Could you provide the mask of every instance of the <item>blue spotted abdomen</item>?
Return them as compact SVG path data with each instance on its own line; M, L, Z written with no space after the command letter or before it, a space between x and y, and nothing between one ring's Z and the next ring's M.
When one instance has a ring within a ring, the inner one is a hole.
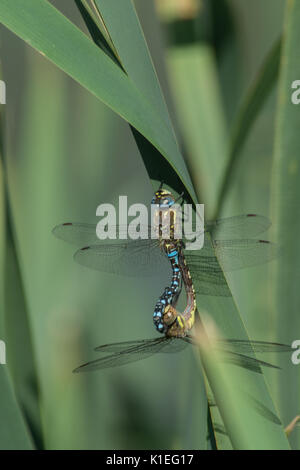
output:
M156 328L160 333L165 333L168 328L163 321L163 317L167 310L169 306L176 302L180 293L181 287L181 271L179 265L179 254L177 248L172 245L166 245L166 253L171 263L172 271L172 281L170 287L166 287L163 293L156 304L153 316L153 320Z

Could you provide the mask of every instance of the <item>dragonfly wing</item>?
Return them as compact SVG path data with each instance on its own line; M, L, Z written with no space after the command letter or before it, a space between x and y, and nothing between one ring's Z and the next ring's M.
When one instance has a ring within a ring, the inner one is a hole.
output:
M137 340L131 341L127 341L108 344L102 345L95 348L95 351L106 353L107 352L111 353L120 352L131 349L133 348L146 346L157 343L157 342L161 342L162 338L154 338L152 339Z
M170 338L170 341L165 344L163 348L160 352L163 353L175 353L179 352L183 350L188 346L188 342L184 342L183 339L185 338Z
M83 223L68 222L63 224L57 225L51 232L58 238L71 244L75 245L80 248L86 246L100 244L111 244L112 240L108 238L104 240L98 239L96 231L96 225ZM116 239L126 241L128 232L128 225L117 225L112 227L112 231L116 238ZM151 226L147 225L140 225L140 231L143 232L148 239L151 239Z
M249 238L254 237L266 231L271 225L271 221L266 217L260 215L254 214L245 214L226 218L222 218L214 221L207 222L205 225L207 231L209 231L214 239L222 240L225 239L234 239Z
M223 349L227 348L231 348L235 351L242 353L249 353L253 352L262 353L285 352L292 352L293 350L290 346L285 344L268 342L262 341L253 341L241 340L229 339L225 341L219 341L221 346Z
M235 352L228 351L224 351L225 354L224 359L225 361L241 367L252 371L258 373L262 373L261 367L265 367L277 369L281 369L279 367L270 363L248 356Z
M255 214L243 214L241 215L218 219L213 221L205 221L205 232L209 232L212 238L220 240L233 239L252 238L266 231L271 225L271 221L266 217ZM188 230L184 231L186 239L191 240L196 234L200 236L201 232L196 225L192 223L192 231Z
M96 244L99 240L96 234L96 225L92 224L76 223L70 223L72 222L58 225L51 231L56 237L76 246L80 247L85 246L91 244Z
M128 342L125 342L125 349L108 356L84 364L73 371L76 373L81 372L85 372L107 368L109 368L123 365L141 360L151 356L156 353L165 352L165 349L175 340L172 338L168 338L164 337L162 338L157 338L149 340L142 340L142 342L129 342L137 344L136 346L128 347ZM115 347L119 348L121 343L117 343L114 345L105 345L107 353L109 350L109 346Z
M185 256L188 266L192 266L196 273L208 273L208 277L213 274L221 274L222 271L232 271L265 263L276 258L280 251L278 245L272 243L264 240L248 239L238 240L215 240L212 245L209 240L205 240L204 247L196 253L185 251Z
M189 344L193 344L191 345L197 346L198 342L196 338L194 336L187 334L186 336L181 339Z
M195 252L187 251L184 252L185 259L190 270L194 286L195 291L200 294L205 295L221 296L228 297L232 295L229 289L221 267L220 266L214 252L210 241L208 237L205 237L204 247L199 251Z
M138 353L137 351L133 352L128 351L128 352L112 354L112 355L102 358L94 360L82 365L72 371L75 373L93 371L98 370L115 367L128 364L134 362L144 359L152 355L152 352L148 352Z
M221 241L217 240L214 242L214 246L218 261L219 261L224 271L232 271L248 267L259 265L272 260L276 258L280 252L278 245L264 240L245 239L243 240L225 240Z
M166 272L170 272L170 264L167 258L158 245L158 240L132 240L127 242L99 245L94 245L83 248L77 251L74 256L75 261L84 266L100 271L134 277L155 275L163 270Z
M225 361L247 369L257 373L261 373L261 367L266 367L279 369L279 367L268 362L243 354L243 353L264 352L287 352L292 350L290 346L278 343L272 343L261 341L252 341L228 339L230 340L216 340L219 345L218 348L223 355ZM189 335L185 340L190 342L192 344L197 345L197 340L193 336Z
M277 352L281 353L286 352L293 352L292 346L285 344L273 342L260 341L240 340L236 339L216 340L213 339L213 342L217 342L222 350L230 350L234 352L243 353L272 353ZM192 344L197 344L197 340L192 335L188 335L184 340L188 341Z
M95 348L96 351L105 353L108 352L121 352L125 350L128 351L137 349L141 351L145 349L148 351L150 347L152 348L156 346L154 345L163 343L162 348L159 352L164 353L169 353L178 352L184 349L188 345L180 339L182 338L162 338L158 338L143 340L129 341L104 345Z
M224 276L223 273L219 268L214 271L205 271L200 267L189 262L189 267L191 272L194 288L196 293L203 295L207 295L228 297L232 296Z
M278 425L282 425L282 423L278 417L263 403L245 391L246 392L244 392L248 399L250 404L255 410L255 411L266 419L273 423Z

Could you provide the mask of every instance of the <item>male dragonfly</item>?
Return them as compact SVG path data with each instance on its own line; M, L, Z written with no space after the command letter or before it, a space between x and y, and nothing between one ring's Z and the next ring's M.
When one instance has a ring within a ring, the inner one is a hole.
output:
M245 214L205 223L205 237L203 249L196 251L184 251L185 260L190 269L196 292L204 295L225 296L231 296L223 272L232 271L261 264L276 258L278 254L278 246L268 241L254 238L268 229L271 224L268 218L253 214ZM75 261L84 266L100 271L132 277L151 276L157 276L160 272L170 268L170 263L161 249L159 240L150 238L151 226L147 227L149 234L149 239L127 240L120 239L112 240L98 240L96 233L96 225L90 224L69 222L56 226L53 230L53 234L58 238L75 245L80 248L74 255ZM117 226L118 233L127 230L127 226Z

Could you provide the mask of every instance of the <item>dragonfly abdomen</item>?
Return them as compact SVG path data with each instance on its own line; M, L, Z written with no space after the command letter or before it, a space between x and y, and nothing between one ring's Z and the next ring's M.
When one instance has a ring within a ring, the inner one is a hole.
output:
M176 304L181 288L181 270L179 264L179 256L177 248L175 244L166 242L164 248L167 255L171 263L172 273L172 281L170 287L166 287L163 293L156 304L153 316L153 320L156 328L160 333L166 333L170 326L175 319L174 314L176 318L177 313L174 308L170 309L171 305Z
M182 320L185 330L186 331L190 330L193 327L195 319L196 303L196 299L195 292L189 268L188 267L185 258L183 254L181 254L179 260L181 268L183 281L185 287L187 298L187 302L186 307L184 311L180 316Z

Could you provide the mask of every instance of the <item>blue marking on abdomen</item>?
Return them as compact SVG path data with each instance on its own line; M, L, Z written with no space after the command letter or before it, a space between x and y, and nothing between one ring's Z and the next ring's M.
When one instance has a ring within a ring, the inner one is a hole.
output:
M163 333L167 332L169 327L165 325L163 320L165 312L167 305L172 305L173 300L177 299L181 276L181 270L179 266L179 252L174 245L173 248L169 247L170 251L166 250L167 257L170 260L173 274L172 279L171 287L166 287L163 293L157 302L153 316L154 323L156 328L158 332Z
M168 253L168 257L170 258L178 256L178 252L179 251L175 250L170 253Z

